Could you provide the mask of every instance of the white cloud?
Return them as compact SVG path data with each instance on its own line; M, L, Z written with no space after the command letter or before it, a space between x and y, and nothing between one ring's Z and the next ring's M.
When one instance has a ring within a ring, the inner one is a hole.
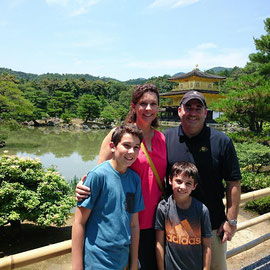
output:
M195 48L187 52L186 54L179 58L173 59L164 60L146 61L131 61L125 64L129 67L136 68L140 68L146 70L167 70L166 73L169 74L169 71L174 71L178 72L183 71L187 72L195 68L196 65L198 65L199 69L203 70L218 66L228 67L232 67L237 66L242 67L246 64L248 60L248 56L251 52L246 49L242 48L238 49L231 49L231 48L220 50L210 50L205 51L204 48L199 49L200 45Z
M175 8L185 6L191 5L195 3L201 1L199 0L154 0L154 2L150 4L149 8L161 8L165 7L170 8Z
M98 3L101 0L45 0L47 4L51 6L56 5L58 5L64 8L68 11L71 16L78 16L86 13L89 11L90 7Z

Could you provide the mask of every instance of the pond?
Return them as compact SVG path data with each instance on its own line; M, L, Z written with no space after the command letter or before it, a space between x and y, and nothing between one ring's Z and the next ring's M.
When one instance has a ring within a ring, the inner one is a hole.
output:
M6 151L11 155L16 155L22 157L38 158L44 166L46 168L53 167L68 180L72 180L75 176L79 178L84 175L96 165L100 146L105 136L108 134L109 130L79 131L63 131L52 127L48 128L27 128L25 127L19 130L9 132L5 147L0 148L0 156Z

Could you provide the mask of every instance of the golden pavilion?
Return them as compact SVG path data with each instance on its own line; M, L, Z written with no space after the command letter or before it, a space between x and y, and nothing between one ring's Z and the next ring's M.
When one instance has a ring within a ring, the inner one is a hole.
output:
M227 78L215 75L200 71L197 67L190 72L182 74L169 78L169 80L177 83L178 85L174 87L172 91L165 93L161 93L160 96L164 101L161 106L161 120L170 121L179 121L178 110L179 105L182 98L185 93L191 90L201 92L204 96L208 105L215 100L224 97L219 94L220 88L219 82ZM207 121L211 122L213 118L213 111L208 110Z

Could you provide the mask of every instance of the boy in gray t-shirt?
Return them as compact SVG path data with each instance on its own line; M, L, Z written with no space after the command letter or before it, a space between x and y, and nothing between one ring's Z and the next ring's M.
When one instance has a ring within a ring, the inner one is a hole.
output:
M187 162L176 162L173 166L169 175L169 182L173 190L173 195L166 200L163 200L159 203L156 214L155 226L156 232L156 250L158 269L161 270L165 269L194 270L206 270L210 269L211 257L211 224L208 210L206 206L196 199L190 196L191 192L196 188L197 182L196 182L198 171L194 164Z

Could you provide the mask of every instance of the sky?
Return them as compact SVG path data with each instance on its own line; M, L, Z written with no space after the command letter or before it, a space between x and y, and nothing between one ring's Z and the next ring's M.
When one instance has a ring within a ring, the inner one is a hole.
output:
M264 20L270 16L270 0L264 0L0 0L0 67L9 68L13 70L36 74L55 73L89 74L95 76L116 78L121 81L139 78L149 78L154 76L173 75L179 72L189 72L197 66L202 71L218 66L227 67L244 67L248 60L249 54L256 52L253 38L258 38L266 33L264 29Z

